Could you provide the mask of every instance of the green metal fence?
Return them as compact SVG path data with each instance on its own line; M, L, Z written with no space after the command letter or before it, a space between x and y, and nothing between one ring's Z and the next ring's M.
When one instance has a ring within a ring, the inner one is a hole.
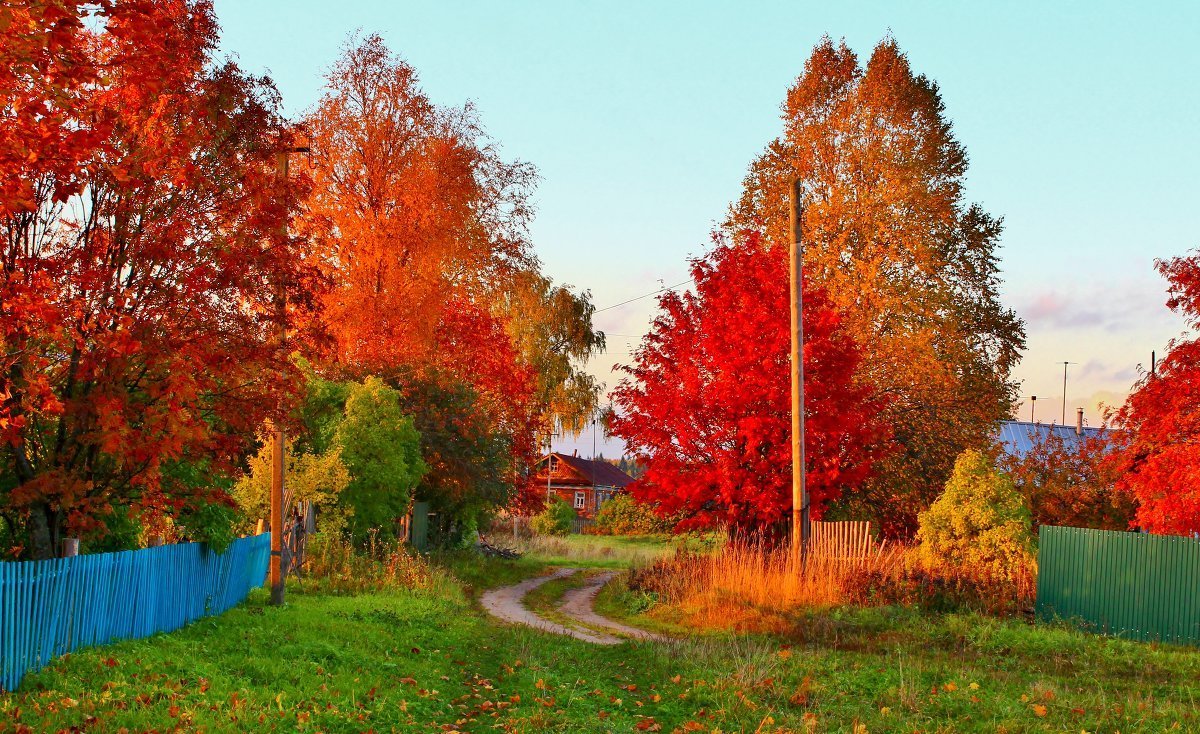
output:
M1091 631L1134 639L1200 645L1200 539L1050 526L1042 526L1039 531L1039 569L1036 610L1041 620L1070 620Z

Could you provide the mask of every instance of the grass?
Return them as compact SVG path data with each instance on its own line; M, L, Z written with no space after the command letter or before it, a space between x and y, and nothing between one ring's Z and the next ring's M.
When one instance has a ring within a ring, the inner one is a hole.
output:
M78 652L27 678L19 693L0 695L0 732L107 731L493 731L954 732L1147 732L1200 730L1200 651L1101 638L1066 629L971 615L936 615L899 607L837 608L794 614L779 634L708 633L675 642L604 647L495 623L478 611L474 591L529 576L545 567L534 561L478 561L455 553L441 558L445 580L410 591L367 591L351 596L320 588L291 595L285 608L271 608L260 591L237 609L171 634ZM610 588L600 601L627 616L647 618L636 596ZM547 604L569 586L547 590Z
M700 552L713 547L716 541L713 535L667 536L663 535L629 536L602 536L575 534L560 537L544 536L515 539L498 533L492 537L493 542L519 550L527 560L553 566L580 566L600 568L621 569L636 565L644 565L660 558L674 554L677 548L684 548L693 552Z

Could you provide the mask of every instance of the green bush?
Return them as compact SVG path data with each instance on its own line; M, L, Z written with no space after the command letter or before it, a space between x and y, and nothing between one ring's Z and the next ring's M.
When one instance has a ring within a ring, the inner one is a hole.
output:
M1030 511L1009 477L996 469L991 459L979 451L967 450L958 457L953 473L943 492L927 511L919 515L917 558L928 568L1011 578L1023 574L1034 562L1034 541Z
M566 535L570 533L576 514L570 504L560 498L556 498L547 503L543 511L531 519L530 526L534 533L540 535Z
M334 431L333 443L340 448L340 457L349 471L350 481L338 495L339 503L354 511L348 516L351 535L360 543L372 529L391 537L395 531L395 520L405 514L412 500L413 491L429 469L421 455L421 438L410 417L403 413L399 393L377 378L369 376L364 382L350 386L342 419Z
M621 492L603 504L597 513L591 531L597 534L608 535L641 535L667 533L673 529L675 523L672 519L659 516L652 505L639 502L626 492Z
M177 524L189 540L205 543L214 551L218 553L224 552L236 537L234 527L238 517L237 509L224 504L214 503L207 503L198 507L187 510L177 520Z

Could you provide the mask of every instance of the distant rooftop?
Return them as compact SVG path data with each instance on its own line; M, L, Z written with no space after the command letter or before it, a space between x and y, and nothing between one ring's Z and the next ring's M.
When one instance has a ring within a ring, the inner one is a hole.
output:
M1051 434L1060 438L1068 445L1079 442L1085 437L1094 437L1100 435L1105 429L1097 427L1083 427L1081 436L1074 425L1059 425L1048 423L1008 420L1001 422L997 437L1008 455L1023 457L1032 450L1035 440L1044 440Z
M554 457L571 467L588 481L598 486L623 488L633 482L634 478L607 461L586 459L576 456L554 452ZM540 463L544 462L547 458L543 457Z

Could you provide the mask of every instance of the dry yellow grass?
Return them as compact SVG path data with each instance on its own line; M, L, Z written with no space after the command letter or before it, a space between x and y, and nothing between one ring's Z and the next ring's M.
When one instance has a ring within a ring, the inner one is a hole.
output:
M749 630L783 630L789 625L788 614L799 609L817 609L852 604L881 604L930 605L1009 614L1020 611L1033 601L1036 582L1036 568L1019 569L1011 578L1000 579L967 570L924 569L909 546L886 542L847 546L825 543L812 545L803 562L797 562L787 548L764 543L730 542L708 556L681 553L633 573L630 585L654 592L665 607L659 611L691 627Z

